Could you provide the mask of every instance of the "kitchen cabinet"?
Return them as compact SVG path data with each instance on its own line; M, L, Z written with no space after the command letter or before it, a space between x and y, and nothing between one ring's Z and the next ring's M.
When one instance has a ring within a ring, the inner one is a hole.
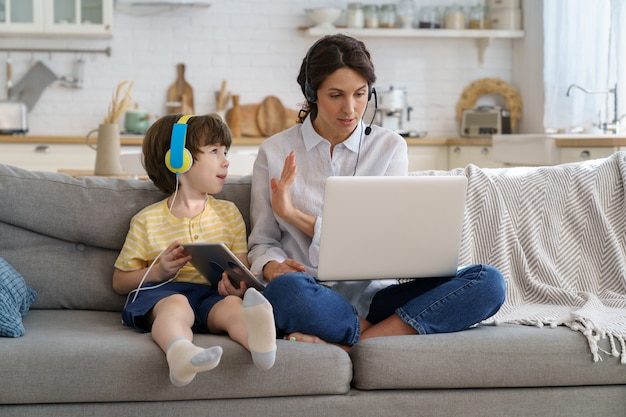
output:
M93 171L97 152L85 144L83 137L27 136L0 137L0 164L7 164L31 170L58 172L59 171ZM499 168L511 165L491 160L492 151L491 140L484 139L441 138L422 139L407 139L409 171L446 170L465 167L470 164L485 168ZM580 161L607 157L617 151L626 151L626 146L621 146L625 140L619 139L608 143L599 141L588 147L589 141L580 144L570 141L563 142L562 146L558 146L560 163ZM241 176L251 174L259 145L263 142L263 138L236 138L228 153L230 176ZM141 154L142 136L122 136L122 154L129 156ZM136 175L143 174L143 168L137 162L137 172L128 172ZM129 168L128 164L123 164L125 170Z
M113 0L0 0L0 35L65 35L78 37L83 36L111 36L112 30Z
M0 143L0 163L35 171L66 172L72 171L81 172L93 172L95 165L96 151L85 144L79 143L22 143L12 142L10 143ZM258 146L231 146L228 157L230 163L229 170L229 176L241 176L251 174L254 161L256 157ZM125 157L130 158L141 153L141 147L134 145L123 145L121 152ZM130 174L139 175L144 174L139 155L135 163L123 163L123 167L132 167Z
M408 158L409 172L429 170L447 170L448 164L448 155L447 146L437 145L422 145L418 146L408 146Z
M614 153L617 149L615 147L597 146L590 146L586 147L566 147L560 148L560 163L576 162L607 157Z
M95 166L96 151L84 144L64 144L0 143L0 163L36 171L49 171L56 172L61 169L93 170Z
M505 164L491 160L491 146L456 145L452 145L448 147L448 169L452 169L467 166L468 164L472 164L482 168L499 168L504 166Z
M254 162L258 152L258 146L246 145L234 145L229 149L228 156L229 163L228 176L243 176L252 174Z

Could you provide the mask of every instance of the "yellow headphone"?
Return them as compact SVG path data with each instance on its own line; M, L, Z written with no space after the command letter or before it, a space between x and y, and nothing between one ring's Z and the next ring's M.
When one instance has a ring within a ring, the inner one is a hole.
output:
M171 137L170 147L165 156L165 162L168 169L172 172L178 174L186 172L190 169L193 163L193 157L190 151L185 146L188 120L194 115L184 115L178 119L178 120L173 126Z

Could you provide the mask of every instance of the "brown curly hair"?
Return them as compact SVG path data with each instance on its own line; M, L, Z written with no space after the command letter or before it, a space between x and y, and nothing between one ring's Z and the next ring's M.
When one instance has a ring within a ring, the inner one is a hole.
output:
M170 147L172 129L174 125L183 115L178 113L161 117L147 130L142 144L143 164L148 176L153 182L157 188L166 193L171 194L176 190L176 175L167 168L165 161L165 156ZM195 162L201 147L209 145L221 145L229 149L232 143L232 135L229 128L219 115L213 114L192 116L188 121L188 125L185 146L190 152Z
M316 100L310 100L306 92L307 77L311 88L316 91L326 78L340 68L350 68L364 77L367 81L370 92L376 80L375 70L370 53L362 41L343 34L327 35L321 38L313 44L302 61L297 80L306 99L298 116L300 124L304 121L310 112L313 121L317 116L317 107Z

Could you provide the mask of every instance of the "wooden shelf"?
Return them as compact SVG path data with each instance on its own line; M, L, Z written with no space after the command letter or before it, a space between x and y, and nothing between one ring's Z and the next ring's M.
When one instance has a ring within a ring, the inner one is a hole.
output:
M484 58L484 53L486 49L494 39L522 39L525 35L523 30L469 29L460 30L442 29L436 29L388 28L354 29L343 27L336 27L331 30L314 27L299 27L309 36L320 37L326 35L336 33L341 33L359 38L373 37L384 38L417 38L440 39L474 39L477 43L479 63L482 65Z
M484 39L507 38L512 39L524 37L524 30L516 30L472 29L459 30L443 29L419 29L389 28L367 29L354 29L342 27L337 27L333 30L327 30L314 27L302 27L301 30L305 30L308 36L321 36L334 33L342 33L357 37L396 37L419 38L459 38Z

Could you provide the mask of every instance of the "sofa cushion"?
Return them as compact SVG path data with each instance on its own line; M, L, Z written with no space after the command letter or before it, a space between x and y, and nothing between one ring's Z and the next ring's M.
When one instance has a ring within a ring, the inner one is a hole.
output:
M504 324L499 326L483 325L459 333L391 337L368 339L357 344L350 352L354 368L354 387L365 390L398 389L458 388L576 386L611 384L626 384L626 373L618 358L609 357L595 364L582 334L563 327L554 328ZM611 351L606 339L599 344L603 349Z
M114 263L126 237L131 218L142 208L165 197L150 181L96 177L74 178L68 175L48 172L35 172L0 164L0 193L3 197L0 201L0 254L22 274L28 285L38 291L39 296L31 308L58 308L121 311L125 298L115 293L111 286ZM250 182L249 176L230 179L217 197L231 200L238 206L247 222L249 218Z
M46 172L29 171L0 164L0 191L3 196L0 205L1 221L47 236L92 246L118 250L123 244L131 217L145 206L160 199L164 198L164 194L159 191L148 181L91 177L74 178L68 175Z
M0 336L17 337L24 336L25 330L22 321L22 317L26 314L37 295L36 291L27 286L22 276L7 262L0 257Z
M215 369L200 374L187 386L182 388L171 385L165 355L146 333L140 333L121 324L120 313L70 310L31 310L23 320L28 332L21 338L1 340L0 355L3 361L3 373L6 377L0 378L0 404L38 403L157 401L208 399L278 397L300 395L346 394L349 390L352 377L352 365L348 354L338 347L327 345L316 345L277 340L277 362L269 371L256 369L247 350L226 336L216 335L194 335L194 343L204 347L219 345L225 349L221 362Z

